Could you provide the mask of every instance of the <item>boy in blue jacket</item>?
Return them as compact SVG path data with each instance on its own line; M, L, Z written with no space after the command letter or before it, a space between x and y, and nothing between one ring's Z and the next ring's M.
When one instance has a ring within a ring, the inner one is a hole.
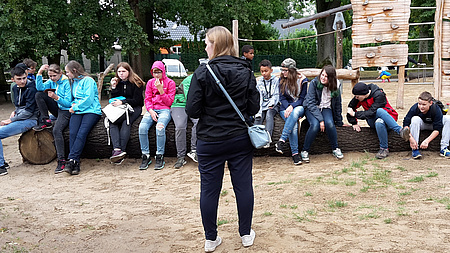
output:
M13 90L15 97L14 101L15 109L11 114L10 118L0 121L0 175L7 175L9 166L5 161L3 152L3 148L1 140L5 138L25 132L32 128L36 123L37 117L37 113L35 99L36 90L34 81L29 81L27 78L27 74L23 68L15 67L11 72L12 80L16 83L13 87Z

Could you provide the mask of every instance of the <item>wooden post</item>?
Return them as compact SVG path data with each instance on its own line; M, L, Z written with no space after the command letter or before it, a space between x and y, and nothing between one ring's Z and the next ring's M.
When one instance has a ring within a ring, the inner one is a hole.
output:
M401 65L403 66L398 66L398 84L397 99L397 103L396 107L399 109L403 109L404 107L404 91L405 73L405 65ZM400 44L404 44L407 42L400 42ZM407 58L407 55L406 56Z
M238 20L233 20L232 25L232 32L234 40L234 44L236 55L237 53L236 57L239 57L239 49L238 32Z
M114 65L112 62L104 72L97 73L97 84L99 100L101 100L101 94L103 83L104 77L113 69Z
M351 82L353 88L359 81L359 66L357 67L354 66L354 62L352 62L352 68L353 70L357 69L358 70L357 74L358 72L358 75L356 79L352 79ZM353 47L356 48L360 48L360 45L358 44L353 44Z
M343 25L342 21L337 21L339 22L336 22L336 63L336 69L342 69L343 67L343 43L342 45L343 38L343 34L341 30Z
M434 31L434 68L433 72L434 90L434 98L440 99L442 92L442 28L443 10L444 0L436 0L435 22Z

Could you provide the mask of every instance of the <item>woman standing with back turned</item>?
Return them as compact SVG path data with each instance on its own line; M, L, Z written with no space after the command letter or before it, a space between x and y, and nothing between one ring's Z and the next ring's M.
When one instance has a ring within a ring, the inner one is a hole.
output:
M205 64L201 64L193 76L187 99L186 110L189 117L199 118L197 129L197 145L198 165L201 177L201 190L200 205L202 220L206 238L205 247L205 252L212 252L221 244L222 240L217 234L217 213L219 197L222 186L225 162L227 162L237 203L239 222L239 232L244 248L253 245L255 233L251 228L254 199L252 181L252 169L253 147L247 132L247 127L240 118L215 81ZM210 66L234 102L247 120L259 111L259 93L256 87L256 81L248 63L244 60L237 58L237 53L234 48L234 42L231 34L225 27L217 26L208 30L205 41Z

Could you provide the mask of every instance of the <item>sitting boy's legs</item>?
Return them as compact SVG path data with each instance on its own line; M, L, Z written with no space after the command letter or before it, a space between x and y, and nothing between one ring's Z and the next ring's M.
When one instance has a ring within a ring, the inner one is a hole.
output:
M56 101L55 101L51 98L44 92L37 92L35 96L37 106L40 114L38 123L35 128L34 126L32 130L39 131L45 129L43 128L48 128L52 127L51 120L49 120L49 116L48 112L50 111L50 113L56 117L58 116L58 109L59 109Z
M267 113L265 118L266 120L266 125L265 123L266 130L270 133L271 137L273 132L274 127L274 123L275 117L278 112L275 108L267 110Z
M445 115L444 114L442 122L443 120L442 136L440 144L440 155L446 157L446 158L450 158L449 142L450 138L450 115Z
M262 125L262 122L263 124L265 118L266 118L267 111L262 111L260 116L256 117L255 116L255 120L254 124L257 125Z

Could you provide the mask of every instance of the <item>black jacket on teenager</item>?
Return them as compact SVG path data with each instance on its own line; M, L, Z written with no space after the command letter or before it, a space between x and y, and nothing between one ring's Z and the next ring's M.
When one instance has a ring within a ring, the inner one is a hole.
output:
M122 96L126 98L123 102L123 103L127 103L132 107L138 107L138 106L142 107L144 104L143 95L143 91L144 87L143 86L139 87L132 83L128 81L120 81L117 85L115 89L111 89L111 96L112 98Z
M247 128L225 96L206 67L206 64L201 64L194 73L191 82L187 98L186 111L189 117L194 118L200 118L197 127L197 138L204 141L219 141L228 139L242 135L247 133ZM228 93L247 120L258 112L260 107L260 96L256 86L256 80L247 61L233 56L220 56L209 61L210 66Z
M24 120L29 119L37 119L37 114L38 112L35 97L37 90L36 91L35 81L28 80L26 85L23 87L19 87L16 83L12 89L14 95L15 115L11 120L11 122Z
M418 107L418 103L415 103L410 109L403 121L403 126L410 126L412 117L414 116L418 116L422 119L424 123L433 125L433 130L437 131L442 132L443 125L442 118L443 120L443 115L441 109L438 107L436 103L433 103L430 107L427 113L423 114Z

